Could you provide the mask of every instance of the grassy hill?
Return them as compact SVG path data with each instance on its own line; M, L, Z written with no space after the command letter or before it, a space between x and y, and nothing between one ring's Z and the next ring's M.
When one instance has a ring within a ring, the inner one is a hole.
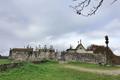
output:
M68 62L70 63L66 63L72 65L76 66L80 67L78 66L87 68L96 69L107 70L111 70L120 69L120 66L107 66L101 65L101 66L97 64L94 64L82 62Z
M5 71L7 72L0 73L0 80L120 80L120 76L113 76L98 74L86 72L77 71L77 70L68 69L63 67L62 64L58 64L57 62L49 62L45 63L37 64L27 63L23 66L19 68L17 68L10 70Z
M0 64L6 64L12 62L10 60L6 59L0 59Z

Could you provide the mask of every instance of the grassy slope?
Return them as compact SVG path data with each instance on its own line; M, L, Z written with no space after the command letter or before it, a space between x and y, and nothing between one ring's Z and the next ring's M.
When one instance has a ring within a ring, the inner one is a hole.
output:
M86 63L78 62L69 62L68 64L82 67L95 69L100 69L109 70L120 69L120 66L102 66L95 64Z
M18 69L18 68L4 72L5 73L0 73L0 80L119 80L120 78L120 76L112 76L102 75L92 74L94 73L80 72L75 70L67 69L63 68L60 64L48 62L49 63L38 64L34 65L36 64L32 64L28 63L24 66Z
M0 64L6 64L12 62L10 60L6 59L0 59Z

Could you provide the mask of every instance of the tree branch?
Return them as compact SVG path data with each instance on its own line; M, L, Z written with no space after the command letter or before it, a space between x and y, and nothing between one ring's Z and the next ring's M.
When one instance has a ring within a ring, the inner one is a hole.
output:
M98 1L94 0L84 0L82 1L77 3L77 5L73 6L69 6L74 9L78 15L86 16L87 17L95 14L102 5L104 1L105 0L96 0ZM87 13L84 13L85 9L90 7L90 6L93 1L96 2L96 6L93 6L91 10ZM113 2L111 4L115 3L117 0L113 0ZM79 0L72 0L75 2L76 1L77 2Z
M115 0L110 4L114 4L117 0Z

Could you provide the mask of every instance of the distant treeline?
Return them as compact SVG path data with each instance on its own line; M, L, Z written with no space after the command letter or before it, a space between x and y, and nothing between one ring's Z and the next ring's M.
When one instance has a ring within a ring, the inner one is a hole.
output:
M8 56L1 56L0 54L0 59L8 59Z

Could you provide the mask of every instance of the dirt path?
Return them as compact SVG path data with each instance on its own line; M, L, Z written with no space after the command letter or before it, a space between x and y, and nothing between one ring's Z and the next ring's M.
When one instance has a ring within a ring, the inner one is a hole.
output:
M80 71L89 72L101 74L110 75L120 75L120 69L116 70L106 70L94 69L81 67L70 65L64 65L65 68L68 68Z

